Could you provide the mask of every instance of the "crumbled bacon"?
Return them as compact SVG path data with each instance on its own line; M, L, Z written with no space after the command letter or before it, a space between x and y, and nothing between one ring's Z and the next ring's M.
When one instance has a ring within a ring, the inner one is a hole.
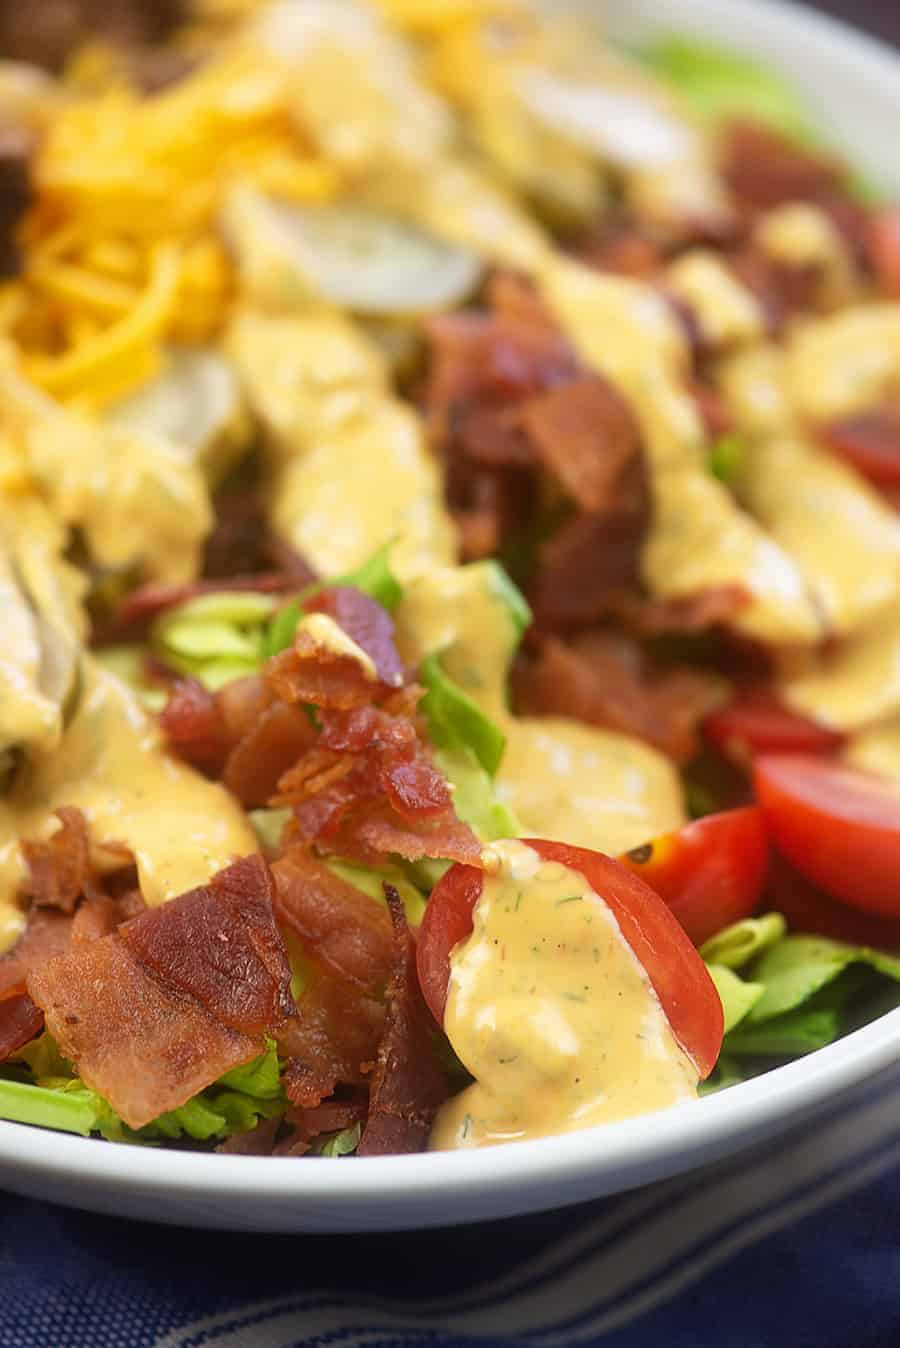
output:
M379 680L389 687L399 687L403 681L403 665L394 642L394 624L389 614L383 606L363 591L347 586L331 586L317 592L304 603L305 611L322 613L331 617L338 625L373 661Z
M825 445L853 465L860 473L877 486L894 486L900 482L900 406L887 406L875 408L846 417L823 427L820 433Z
M408 927L403 906L396 889L387 883L384 887L390 912L394 941L394 965L387 991L385 1025L372 1078L369 1111L358 1149L360 1156L419 1151L423 1148L436 1112L448 1095L446 1077L435 1055L431 1017L424 1003L417 978L414 942Z
M272 913L274 883L262 857L254 856L235 863L205 885L134 919L111 935L78 947L28 973L27 989L46 1017L47 1026L84 1081L103 1096L131 1127L137 1128L185 1102L230 1069L249 1061L264 1050L266 1033L276 1033L294 1011L287 954Z
M874 270L876 279L883 294L891 298L900 298L900 206L889 206L877 210L867 223L865 242L867 256Z
M422 690L412 685L388 696L381 705L360 706L343 710L324 710L319 713L321 731L316 745L280 779L272 804L291 807L294 815L287 834L292 841L316 845L335 854L375 864L389 852L396 851L406 856L429 856L451 859L459 853L480 855L480 847L472 831L455 817L449 786L431 760L413 715Z
M285 852L272 866L276 889L275 910L280 923L294 932L309 952L329 971L367 989L383 988L390 974L392 949L391 926L387 911L378 903L336 874L304 848L294 847Z
M824 193L832 192L842 186L847 172L844 165L835 159L800 145L767 126L750 121L734 121L725 128L722 140L724 177L743 207L766 210L789 202L815 200Z
M172 748L184 760L211 773L220 771L229 748L225 726L215 698L204 685L194 678L180 678L173 684L167 704L160 715L160 725Z
M0 1064L41 1032L44 1021L43 1013L36 1006L26 992L0 999Z
M225 760L221 778L223 784L237 796L246 807L263 807L276 791L279 779L302 754L312 747L316 738L315 728L303 709L280 701L274 701L259 714L255 722L231 749Z
M23 841L21 848L29 871L21 893L39 906L54 907L71 914L80 898L96 892L91 864L89 839L86 821L81 810L63 806L56 812L61 826L46 842Z
M640 454L640 440L638 428L628 407L606 381L595 375L586 375L558 388L528 399L521 409L521 422L540 460L556 475L566 492L583 511L596 513L610 509L619 498L623 476Z
M529 591L537 628L546 631L563 631L595 623L606 613L610 595L625 589L635 589L639 583L640 554L649 508L641 466L631 468L631 476L641 479L631 494L619 507L596 515L581 513L570 518L540 550L538 569Z
M617 620L626 631L636 636L689 635L701 633L719 625L731 623L750 601L751 595L739 584L725 584L700 591L693 595L667 599L650 598L636 592L622 591L609 595L607 613Z
M382 1000L349 980L329 975L310 959L310 983L299 998L296 1016L278 1032L279 1051L288 1059L283 1079L286 1095L299 1108L315 1107L332 1094L339 1083L354 1086L366 1085L364 1066L375 1057L382 1032L385 1012Z
M364 1121L368 1107L367 1095L363 1092L358 1092L349 1098L329 1100L312 1108L292 1108L285 1117L292 1128L290 1135L277 1144L274 1155L300 1156L306 1154L318 1138L354 1127Z
M254 1127L246 1131L233 1134L215 1148L217 1153L234 1155L269 1156L273 1154L275 1144L281 1125L281 1118L261 1118Z
M47 909L31 907L28 916L25 930L11 950L0 956L0 999L24 992L28 971L68 950L72 925L72 917L58 909Z
M632 221L613 218L579 241L574 254L587 265L601 271L607 271L642 280L650 280L658 274L665 261L664 253L658 242L650 237L638 224Z
M544 642L535 658L515 671L514 690L517 709L524 714L565 716L641 738L679 762L688 762L698 751L698 725L721 700L721 681L700 671L685 668L655 669L635 642L620 635L599 631L583 635L568 645L552 637Z

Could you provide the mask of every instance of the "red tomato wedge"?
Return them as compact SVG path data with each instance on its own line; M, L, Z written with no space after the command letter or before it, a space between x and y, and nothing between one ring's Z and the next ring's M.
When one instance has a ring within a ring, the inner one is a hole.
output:
M900 919L893 920L862 911L833 899L804 877L782 857L773 853L766 889L766 908L783 914L792 932L817 934L841 942L900 952Z
M619 860L661 896L695 945L700 945L721 929L752 914L759 905L768 865L769 845L762 811L755 806L709 815L623 855Z
M759 758L754 765L754 787L775 844L802 874L834 898L865 911L890 917L900 917L900 783L807 755L773 755Z
M721 1000L698 953L668 907L648 885L614 859L597 852L550 841L522 839L545 860L556 862L579 872L613 913L623 936L650 979L676 1039L704 1079L712 1071L720 1051L724 1027ZM431 895L420 930L418 945L418 972L422 991L438 1023L442 1025L450 975L450 955L455 946L472 932L472 912L481 895L485 876L481 870L457 863L446 873Z
M703 728L708 741L725 757L745 765L761 753L833 753L842 746L843 736L791 710L768 689L753 689L740 692L735 700L706 718Z

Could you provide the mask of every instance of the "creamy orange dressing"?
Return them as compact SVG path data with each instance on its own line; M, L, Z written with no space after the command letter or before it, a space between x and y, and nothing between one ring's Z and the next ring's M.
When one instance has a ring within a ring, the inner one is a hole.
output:
M30 473L61 521L81 528L96 564L116 569L137 565L161 580L180 581L195 576L202 545L212 519L206 484L200 471L180 450L161 437L114 425L94 422L53 401L11 369L0 368L0 397L5 431L19 443Z
M515 841L492 844L497 869L486 871L483 893L474 911L472 935L453 950L444 1027L452 1046L476 1081L441 1109L431 1134L431 1149L467 1148L555 1135L671 1107L696 1098L698 1072L675 1040L649 978L624 939L612 913L580 873L560 864L544 862L534 850Z
M754 230L755 243L776 263L797 270L811 270L817 275L816 299L823 308L830 309L850 303L859 288L859 278L855 264L847 244L829 216L817 206L802 202L792 202L765 213Z
M405 659L415 664L431 651L441 651L445 669L504 731L508 742L496 779L497 795L515 812L524 832L612 852L623 851L684 822L681 787L676 770L666 757L636 739L561 718L513 717L506 703L507 671L518 638L510 612L492 579L496 572L491 563L459 568L435 568L411 582L395 615L399 648Z
M157 731L124 684L85 657L79 705L57 749L23 764L12 791L0 798L0 946L11 943L23 922L14 898L24 873L19 841L49 836L58 827L53 811L64 804L82 809L90 822L93 840L99 849L104 842L123 842L135 855L143 896L153 905L202 883L237 857L257 850L257 840L238 802L223 788L207 780L165 751Z
M891 717L900 710L900 605L894 604L861 629L848 637L833 650L823 653L819 658L795 668L788 661L780 679L780 693L793 708L834 729L852 731Z
M787 554L709 473L705 458L705 435L696 406L685 385L687 362L684 339L663 300L648 286L623 278L592 273L575 263L553 259L544 266L540 278L544 293L586 364L608 378L626 397L641 426L651 473L654 513L642 560L644 578L651 592L662 597L686 596L706 587L731 583L745 586L753 600L737 617L736 625L747 634L770 643L814 644L822 636L822 623L798 568Z
M878 302L847 309L827 318L807 322L797 326L788 343L786 365L786 385L791 402L800 420L814 424L827 422L876 405L900 387L900 303Z
M830 633L841 635L854 631L896 600L900 591L900 519L877 492L835 456L794 435L778 435L747 445L737 487L740 497L766 527L771 537L792 557L803 576Z
M714 349L738 347L760 341L764 332L765 318L759 301L737 278L721 258L711 251L697 249L680 257L666 269L666 286L676 296L688 304L697 322L705 344Z
M288 319L246 313L234 323L227 343L246 386L250 402L268 431L271 455L270 514L275 530L301 552L322 574L341 574L360 565L393 537L392 566L401 580L429 565L451 562L456 550L455 529L443 505L439 467L429 452L420 418L389 392L386 363L374 344L352 322L337 315L316 312Z
M862 730L850 738L843 752L843 758L850 765L864 770L878 773L900 782L900 715L890 720Z

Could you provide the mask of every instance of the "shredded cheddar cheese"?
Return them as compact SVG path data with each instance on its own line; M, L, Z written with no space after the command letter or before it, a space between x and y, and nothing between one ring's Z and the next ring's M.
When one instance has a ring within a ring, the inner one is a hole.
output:
M291 106L289 69L275 57L237 39L223 45L175 87L148 99L133 88L112 51L91 43L72 62L61 91L55 91L34 169L36 199L21 228L25 268L20 279L0 287L0 351L14 354L25 376L59 400L92 414L139 386L159 370L167 342L210 342L228 321L235 290L233 265L220 240L217 221L221 201L236 181L245 180L282 199L313 204L333 199L340 187L338 171L316 152ZM255 5L232 5L232 21L244 17Z

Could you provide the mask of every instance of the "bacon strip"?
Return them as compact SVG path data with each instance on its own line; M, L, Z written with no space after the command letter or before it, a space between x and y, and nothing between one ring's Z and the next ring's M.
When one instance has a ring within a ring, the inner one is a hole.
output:
M333 872L306 849L294 846L273 864L272 870L275 882L275 911L280 923L294 932L308 952L332 973L369 990L384 988L390 975L392 960L392 939L390 918L383 906Z
M47 842L22 842L21 849L27 864L28 874L21 893L37 905L56 908L71 915L81 896L95 893L90 856L90 844L86 821L81 810L63 806L56 812L61 826Z
M415 948L398 892L386 883L384 888L389 907L394 936L394 968L386 995L387 1013L372 1080L368 1118L358 1148L359 1155L377 1155L420 1151L424 1147L436 1112L448 1095L447 1081L435 1055L430 1015L422 997L416 970Z
M582 510L595 514L610 509L617 502L624 473L640 453L640 439L637 425L627 405L605 380L595 375L586 375L563 386L527 400L521 410L521 422L541 461L555 473L567 493Z
M43 1015L26 992L0 1000L0 1064L42 1031L44 1020Z
M31 971L26 984L63 1053L73 1061L83 1081L99 1092L132 1128L138 1128L187 1101L227 1071L250 1060L264 1050L265 1034L275 1032L293 1013L289 962L271 910L275 886L263 858L254 855L237 862L203 886L135 919L115 933L82 946Z
M515 671L514 689L518 711L526 714L565 716L641 738L679 762L689 762L699 747L698 726L721 701L721 682L714 677L688 668L654 669L633 640L610 633L598 632L589 634L568 645L552 637L543 643L535 660Z

